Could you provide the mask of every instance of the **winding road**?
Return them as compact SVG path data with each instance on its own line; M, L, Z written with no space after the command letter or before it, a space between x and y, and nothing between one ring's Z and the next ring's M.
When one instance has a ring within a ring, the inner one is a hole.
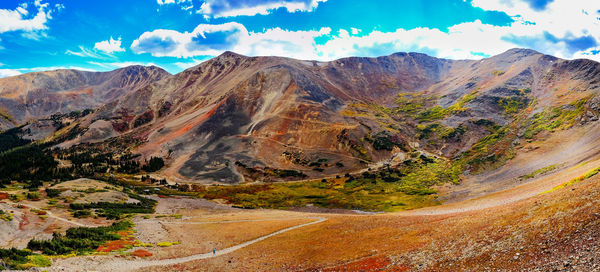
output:
M212 252L187 256L185 257L157 260L128 260L112 259L108 261L104 260L97 260L89 258L84 259L86 263L85 266L91 271L131 271L137 269L156 266L165 266L178 264L225 255L253 244L277 235L300 228L324 222L328 219L324 217L304 217L302 218L292 218L289 220L296 219L316 219L314 221L286 228L280 230L243 243L216 251L214 254ZM233 221L229 221L193 222L196 223L229 223ZM63 271L61 267L54 266L48 271ZM264 220L251 220L254 221L270 221L273 219L266 219Z

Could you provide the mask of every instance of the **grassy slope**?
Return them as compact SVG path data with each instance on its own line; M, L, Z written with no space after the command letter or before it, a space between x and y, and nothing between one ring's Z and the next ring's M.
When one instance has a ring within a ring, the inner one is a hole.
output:
M563 189L504 206L465 213L430 216L410 216L399 214L389 214L374 216L355 216L331 215L326 222L267 240L226 256L200 262L193 262L183 265L187 269L197 269L243 271L248 269L277 270L284 266L289 269L309 270L329 267L334 271L355 265L367 265L373 268L402 269L415 269L419 267L437 271L456 271L490 269L520 270L539 267L543 270L551 270L555 261L561 264L575 254L581 257L579 270L590 269L594 263L588 260L600 251L592 251L586 256L587 248L598 250L598 239L586 240L590 237L596 237L600 231L596 208L600 203L600 178L595 176L587 180L574 184L568 189Z

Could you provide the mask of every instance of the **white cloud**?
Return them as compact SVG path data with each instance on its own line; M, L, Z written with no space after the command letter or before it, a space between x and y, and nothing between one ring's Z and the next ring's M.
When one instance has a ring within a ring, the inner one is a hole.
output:
M449 28L447 33L437 29L423 28L418 28L407 30L401 29L391 32L374 31L366 35L358 37L349 35L348 31L341 29L339 33L324 44L316 46L316 53L324 60L328 60L351 56L380 56L402 51L413 51L422 52L439 57L458 59L473 58L481 58L478 54L482 49L487 54L497 54L513 47L510 43L501 41L500 36L503 31L502 27L487 25L477 22L459 24Z
M50 66L48 67L34 67L28 68L6 69L0 69L0 78L20 75L25 73L36 72L48 71L62 69L72 69L84 71L97 71L87 68L85 68L77 66Z
M116 58L112 55L107 53L99 52L85 48L84 46L79 46L79 51L66 50L64 54L71 55L72 55L80 57L87 57L99 59L112 59Z
M160 6L173 4L177 4L182 10L190 10L194 7L193 5L193 1L191 0L157 0L157 4Z
M200 6L202 7L196 13L203 14L208 17L230 17L241 16L266 15L276 9L283 8L290 12L307 11L311 11L317 7L320 2L325 2L328 0L257 0L207 0Z
M351 56L379 56L401 51L414 51L426 53L438 57L457 59L476 59L501 53L511 48L524 47L564 58L588 58L600 60L600 2L591 3L586 0L557 0L544 2L529 0L473 0L472 4L485 10L493 10L505 12L515 20L508 25L500 26L485 24L478 20L455 25L443 30L432 28L399 29L389 32L375 31L365 32L355 28L337 30L334 35L328 27L319 30L291 31L279 28L267 29L260 32L249 32L243 25L233 22L220 25L201 24L192 32L180 32L172 30L157 30L142 34L130 47L137 53L149 53L154 56L191 57L204 55L213 56L229 50L248 55L276 55L304 59L329 60ZM204 12L214 17L231 16L269 12L265 5L276 3L282 7L294 1L272 1L268 0L249 7L246 1L239 1L230 5L209 1L205 2ZM307 0L303 2L299 0L295 3L304 3L304 9L319 2ZM246 12L245 7L254 9ZM185 63L181 63L181 67L186 67Z
M257 33L250 33L246 43L241 43L234 47L234 51L244 54L254 56L258 55L265 56L282 56L300 59L319 59L320 57L316 50L317 46L315 40L318 36L319 37L331 34L331 28L322 28L318 30L298 31L294 31L284 30L280 28L275 28Z
M45 30L47 29L46 24L51 17L51 11L48 3L41 3L41 1L34 1L34 7L37 8L37 13L29 19L29 13L28 6L26 3L19 5L15 10L4 9L0 9L0 33L12 31L22 31L29 32Z
M96 62L90 61L87 63L94 65L99 66L103 68L110 69L115 69L120 68L137 65L146 66L159 66L151 62L137 62L133 61L115 62Z
M232 46L238 43L240 39L244 39L248 37L248 33L245 27L239 23L232 22L218 25L202 24L198 25L192 32L186 32L182 33L177 31L161 29L143 33L139 38L133 41L131 48L135 53L148 53L158 57L166 56L179 57L189 57L203 55L215 55L226 50L232 50Z
M24 68L14 69L23 73L36 72L48 71L64 69L71 69L83 71L91 71L93 72L97 70L78 66L47 66L45 67L40 67Z
M319 30L301 31L289 31L278 28L270 29L263 32L248 32L244 26L238 23L232 22L218 25L200 24L191 32L182 33L177 31L160 29L144 33L132 43L131 48L135 53L148 53L158 57L168 56L175 57L213 56L229 50L248 55L279 55L297 58L310 58L314 57L315 38L331 33L329 28L323 28Z
M20 75L21 73L20 71L13 69L0 69L0 78L13 76Z
M538 50L561 57L567 58L587 56L593 51L599 49L600 35L600 1L575 0L534 1L530 0L473 0L472 5L483 9L504 12L516 21L510 25L510 29L504 36L520 47L532 47Z
M118 40L114 40L111 36L109 40L108 40L95 43L94 48L94 49L102 51L106 53L121 52L125 51L125 49L121 47L121 39L119 36Z

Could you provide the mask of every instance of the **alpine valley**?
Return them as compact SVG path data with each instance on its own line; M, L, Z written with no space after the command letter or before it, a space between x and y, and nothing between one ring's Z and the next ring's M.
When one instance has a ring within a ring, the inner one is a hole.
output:
M6 268L47 270L152 271L189 270L226 271L446 271L513 270L549 271L556 269L587 271L598 269L600 248L599 189L600 149L600 63L585 59L565 60L528 49L513 49L482 60L448 60L417 53L399 53L375 58L353 57L326 62L278 57L247 57L230 51L173 75L155 66L131 66L108 72L61 70L29 73L0 79L0 200L0 255Z

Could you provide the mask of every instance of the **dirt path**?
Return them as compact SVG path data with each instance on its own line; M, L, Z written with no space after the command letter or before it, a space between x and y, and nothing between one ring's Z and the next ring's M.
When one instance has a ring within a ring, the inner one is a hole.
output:
M85 224L69 220L55 215L51 212L49 211L45 211L47 216L54 219L67 223L81 227L95 227L97 226L89 225ZM41 210L41 208L26 204L23 204L19 203L14 205L20 205L26 207L30 209L34 209Z
M301 218L291 218L294 219L315 219L315 221L294 226L283 229L240 244L219 250L214 253L211 252L170 259L156 260L145 260L141 259L137 260L118 260L120 259L103 260L93 259L89 257L79 260L85 262L82 267L78 261L79 267L94 268L94 269L88 271L131 271L137 269L156 266L165 266L179 264L197 260L206 259L228 254L235 251L264 240L277 235L300 228L326 221L328 219L324 217L305 217ZM50 271L63 271L64 267L54 266L47 270ZM229 220L228 221L196 222L198 223L229 223L235 221ZM260 220L246 220L249 221L271 221L274 219L262 219ZM66 266L70 268L74 266Z

